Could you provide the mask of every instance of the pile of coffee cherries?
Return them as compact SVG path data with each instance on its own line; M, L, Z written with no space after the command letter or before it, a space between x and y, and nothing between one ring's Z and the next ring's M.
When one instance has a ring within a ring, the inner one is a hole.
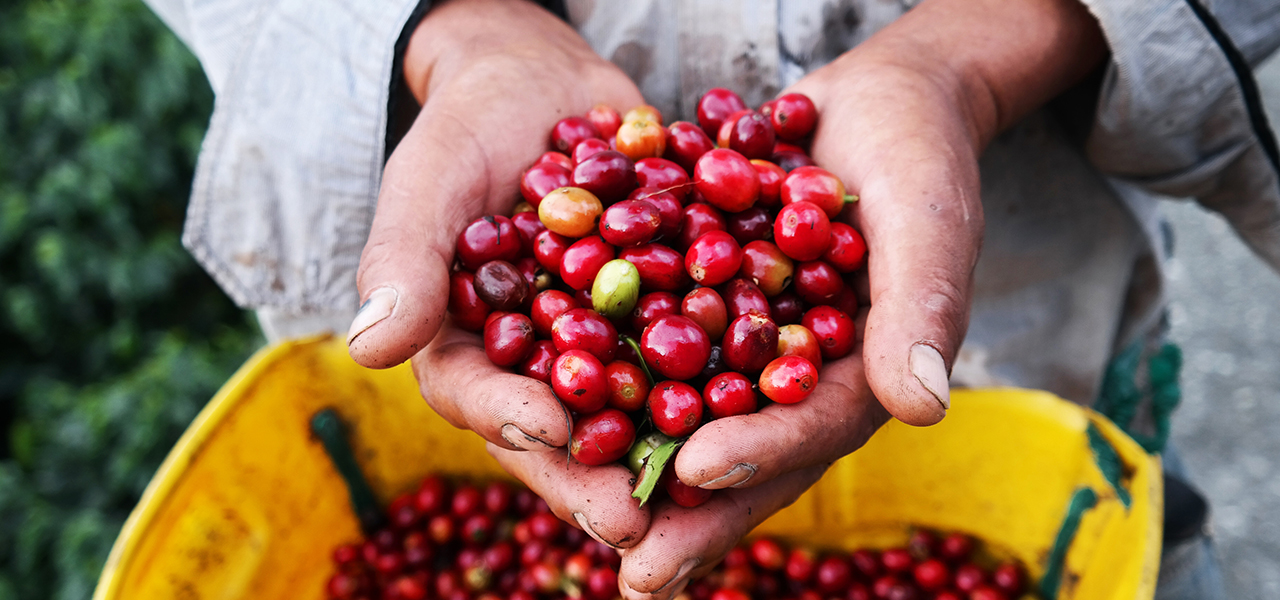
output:
M1025 570L1016 562L996 561L980 549L973 538L961 533L943 533L916 528L906 546L881 550L859 549L849 552L820 553L805 547L787 548L774 539L758 538L731 551L713 573L687 586L683 600L1032 600L1036 597L1029 592Z
M450 311L456 326L482 333L487 357L495 364L545 382L575 417L569 453L583 464L598 465L620 460L643 438L648 448L690 436L704 421L755 412L764 402L797 403L815 389L823 361L845 357L854 348L858 301L846 278L864 267L867 247L858 231L835 218L851 200L839 178L814 164L804 149L818 119L814 103L801 94L786 94L753 111L732 91L713 88L698 103L698 123L676 122L666 126L655 108L643 105L622 115L608 106L597 106L585 116L564 118L551 131L548 151L523 174L519 187L524 200L510 217L492 214L473 221L458 237L450 290ZM663 486L674 500L689 507L705 501L711 493L685 488L673 477Z
M333 600L612 600L618 597L619 553L554 517L546 503L528 490L497 481L481 485L429 476L413 491L394 499L385 512L386 526L359 543L341 545L331 553L336 571L326 582L326 597ZM691 582L676 600L1029 600L1025 572L1017 563L991 561L970 536L917 529L904 548L823 553L805 547L788 548L770 538L759 538L732 550L712 573Z

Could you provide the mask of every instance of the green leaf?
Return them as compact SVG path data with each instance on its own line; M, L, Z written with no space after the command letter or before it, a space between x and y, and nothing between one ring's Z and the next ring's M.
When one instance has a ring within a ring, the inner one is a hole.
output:
M639 499L639 505L643 507L652 495L665 469L687 438L674 439L654 449L645 461L632 495L633 498Z

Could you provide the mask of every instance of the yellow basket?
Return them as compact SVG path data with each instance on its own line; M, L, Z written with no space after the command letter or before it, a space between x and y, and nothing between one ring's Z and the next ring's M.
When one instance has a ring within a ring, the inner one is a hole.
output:
M346 422L355 455L382 503L411 488L428 472L474 477L505 477L475 435L453 429L425 406L408 366L373 372L353 364L340 340L321 339L287 343L260 351L235 375L200 414L166 459L117 539L93 597L98 600L295 598L323 600L332 548L361 536L345 485L308 427L311 416L324 407L333 407ZM921 430L891 422L863 449L837 463L823 480L792 506L763 524L757 532L825 547L886 546L905 543L910 525L970 532L1028 564L1038 580L1055 561L1060 564L1058 599L1152 599L1160 549L1161 485L1159 462L1104 418L1042 392L1002 389L954 392L952 413L938 426ZM1097 452L1112 454L1114 486L1099 467ZM1054 555L1053 546L1062 529L1065 555ZM1076 528L1062 526L1069 512L1078 516Z

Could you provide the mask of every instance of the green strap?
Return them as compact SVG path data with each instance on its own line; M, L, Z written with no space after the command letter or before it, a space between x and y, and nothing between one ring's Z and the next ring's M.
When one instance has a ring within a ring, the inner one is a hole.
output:
M1157 453L1163 450L1169 438L1171 416L1181 400L1181 391L1179 385L1179 375L1182 363L1182 353L1176 345L1167 343L1147 359L1147 386L1139 388L1136 376L1141 365L1143 356L1141 343L1135 343L1115 358L1107 368L1098 400L1094 409L1106 416L1137 441L1147 452ZM1133 422L1143 398L1150 398L1150 407L1154 433L1146 435L1132 431Z
M1095 461L1105 479L1110 483L1119 499L1127 510L1132 504L1132 495L1123 483L1124 470L1123 464L1118 453L1110 443L1091 422L1086 431L1089 445L1094 455Z
M362 472L346 438L343 424L340 418L332 408L325 408L315 414L311 420L311 428L314 435L319 438L333 465L347 486L353 510L360 522L362 529L366 535L371 535L383 526L383 515L375 495Z
M1047 600L1056 600L1065 567L1065 557L1082 520L1084 513L1095 506L1098 500L1096 492L1090 488L1080 488L1072 496L1064 520L1056 537L1048 559L1046 572L1040 581L1040 595Z

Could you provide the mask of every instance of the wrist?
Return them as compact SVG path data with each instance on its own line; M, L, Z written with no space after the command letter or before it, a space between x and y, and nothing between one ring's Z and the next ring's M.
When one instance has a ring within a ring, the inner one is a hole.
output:
M874 37L876 54L887 60L923 73L953 96L969 130L975 149L980 151L995 135L1082 79L1105 59L1107 48L1098 23L1078 0L927 0Z

